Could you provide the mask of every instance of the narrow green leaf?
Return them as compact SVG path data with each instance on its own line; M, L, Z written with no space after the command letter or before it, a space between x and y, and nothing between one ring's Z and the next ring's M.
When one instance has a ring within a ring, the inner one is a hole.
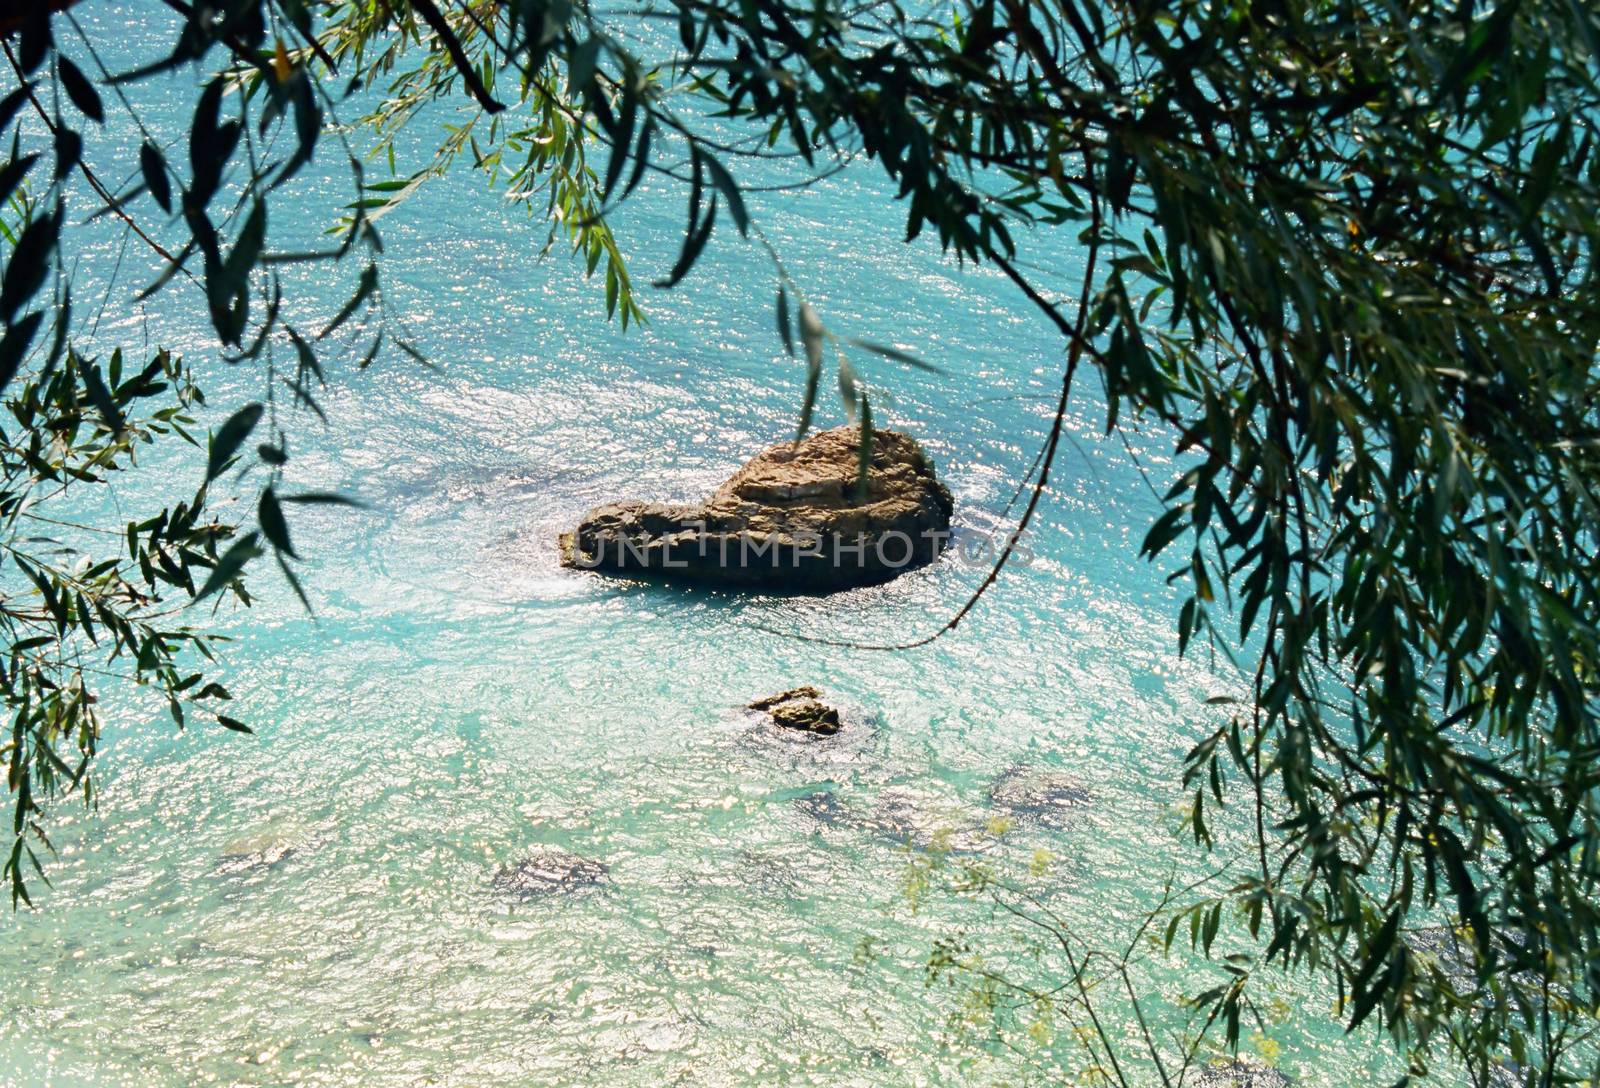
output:
M845 341L852 345L892 360L900 362L922 370L934 373L943 373L939 368L901 350L864 339L850 338Z
M299 494L278 496L279 502L288 503L331 505L340 505L358 508L365 508L365 504L358 500L342 494L325 492L312 492Z
M795 357L790 310L786 286L780 283L777 294L776 313L777 325L786 353L791 357Z
M292 545L287 522L273 488L267 487L262 491L258 506L258 521L262 532L275 549L294 558L299 558Z
M858 469L856 485L858 495L865 498L874 445L874 436L872 414L868 395L863 391L860 398L861 414L860 437L858 447Z
M97 123L104 123L104 111L100 97L88 79L76 65L65 55L57 54L57 68L61 83L69 99L79 111Z
M122 412L104 382L97 365L89 364L80 369L85 388L91 401L102 416L107 427L113 434L120 435L125 428L126 422Z
M330 335L346 322L376 289L378 284L378 272L375 263L369 263L363 272L356 291L330 323L315 337L319 342Z
M11 159L0 169L0 205L8 200L39 156L35 153Z
M707 155L705 161L713 182L725 199L729 210L741 235L748 236L750 220L742 195L736 183L724 166L714 157Z
M251 403L238 410L217 431L211 438L208 460L207 482L213 480L226 469L231 460L259 422L264 413L264 406L259 403Z
M263 555L264 551L259 546L259 534L253 531L246 534L223 554L209 577L193 599L197 602L224 588L238 578L248 562Z

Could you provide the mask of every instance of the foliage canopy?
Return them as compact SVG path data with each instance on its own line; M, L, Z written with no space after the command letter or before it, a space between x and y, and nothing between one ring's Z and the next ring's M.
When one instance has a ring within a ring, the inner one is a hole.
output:
M897 182L909 240L928 230L956 257L1000 268L1062 334L1061 397L1023 524L1046 486L1075 382L1090 372L1103 383L1107 430L1161 427L1184 457L1143 547L1188 591L1176 623L1180 649L1203 645L1241 668L1248 692L1187 758L1194 838L1209 845L1215 806L1242 805L1256 829L1254 869L1220 896L1194 901L1166 930L1208 952L1226 906L1238 910L1257 947L1205 1001L1235 1039L1257 970L1306 966L1335 979L1352 1028L1376 1017L1419 1072L1450 1051L1483 1083L1506 1053L1532 1085L1580 1073L1600 996L1600 643L1596 636L1600 157L1600 15L1574 0L1385 4L1373 0L892 3L658 0L626 15L567 1L234 0L211 7L164 0L179 17L172 56L138 73L101 72L71 13L1 9L15 88L0 104L0 127L35 127L0 172L0 192L16 213L1 294L0 380L15 420L0 508L13 535L59 478L86 479L131 451L133 401L173 391L150 425L182 433L188 373L166 355L136 376L106 376L73 350L62 194L78 185L169 259L159 291L200 289L218 340L314 412L323 338L358 315L377 326L368 361L388 342L415 353L383 325L377 217L462 154L542 210L605 283L608 312L641 317L605 213L652 171L684 184L688 226L667 287L689 275L719 223L760 239L734 172L744 157L785 157L819 174L864 156ZM293 551L272 476L251 529L205 519L205 492L129 530L126 558L50 562L5 543L29 584L5 594L16 841L8 870L18 895L37 791L80 780L97 726L69 640L107 633L172 700L223 698L171 662L186 632L139 625L157 589L181 602L239 582L245 561L270 549L292 579ZM113 194L82 158L81 127L102 122L116 87L175 67L203 73L184 159L144 142L139 182ZM267 208L320 147L347 158L354 197L327 253L279 254L268 245ZM475 108L419 172L371 183L349 136L324 128L363 86L383 88L367 127L394 170L393 133L433 100L453 96ZM315 333L294 326L274 270L287 259L362 260L358 290L333 324ZM833 336L773 253L781 336L809 365L805 429ZM238 454L264 409L252 406L212 437L212 475ZM1418 935L1443 920L1463 939L1464 973L1425 953ZM839 386L870 420L866 389L844 362ZM1087 254L1076 272L1058 272L1052 244ZM281 438L257 449L271 477L286 456ZM273 345L296 361L279 375Z

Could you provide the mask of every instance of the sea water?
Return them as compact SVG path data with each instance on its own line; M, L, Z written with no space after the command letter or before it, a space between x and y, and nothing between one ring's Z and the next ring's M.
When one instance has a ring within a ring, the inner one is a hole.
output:
M955 496L956 553L887 585L819 598L765 597L631 583L558 568L554 537L592 505L618 497L695 500L761 448L793 437L805 377L774 331L774 266L725 222L691 276L670 292L645 286L670 268L682 238L683 189L653 177L614 219L650 322L625 334L604 320L602 290L561 254L539 259L547 227L464 166L383 219L383 304L436 369L392 351L358 372L372 328L324 344L326 426L275 391L292 455L286 489L342 490L366 505L293 511L311 616L268 565L252 576L256 607L193 608L187 620L231 634L219 672L253 738L195 722L181 735L159 702L109 706L96 807L53 805L51 880L0 934L0 1081L9 1085L934 1085L1072 1082L1090 1063L1065 1019L1010 1049L952 1029L965 989L924 980L935 941L962 936L1016 978L1060 982L1061 963L1028 955L1041 936L984 903L917 880L924 848L957 845L1023 883L1090 947L1123 946L1167 881L1235 863L1231 847L1201 859L1180 828L1182 755L1226 713L1206 698L1239 689L1237 676L1175 653L1176 592L1136 553L1173 471L1170 434L1132 426L1108 438L1095 376L1081 376L1029 547L964 623L928 647L896 654L825 646L792 635L894 643L935 631L972 592L1019 509L1013 498L1046 435L1063 361L1062 338L1000 274L952 262L928 239L902 244L904 211L870 161L806 188L749 195L751 213L831 329L900 346L943 369L937 376L867 356L852 360L872 387L877 423L917 435ZM160 266L105 219L74 233L82 340L101 351L169 346L195 366L212 405L204 424L267 392L263 367L222 363L199 293L179 280L142 305L131 298ZM1370 1037L1342 1042L1330 995L1313 981L1289 980L1244 1039L1302 1085L1366 1084L1385 1066ZM80 490L77 513L117 524L189 495L203 474L204 453L169 442L104 494ZM314 242L353 195L337 145L330 139L274 212L272 245ZM161 5L84 5L77 16L114 67L149 58L177 33ZM825 742L781 737L739 707L795 684L816 684L847 713L846 731ZM607 866L599 888L523 901L494 886L496 872L552 845ZM1163 1040L1186 1029L1182 1000L1214 976L1188 954L1141 947L1138 975ZM355 289L355 261L288 272L291 320L318 329ZM194 73L132 86L144 122L182 162ZM1032 775L1073 783L1078 801L1067 820L1005 819L994 785ZM1053 290L1070 293L1083 257L1069 230L1021 232L1023 250ZM88 152L103 176L131 175L138 138L117 109ZM448 106L401 140L400 172L420 167ZM730 163L745 185L778 185L801 176L789 164ZM1134 1023L1111 996L1110 1032L1132 1051ZM260 473L219 485L248 503ZM825 385L819 425L845 422Z

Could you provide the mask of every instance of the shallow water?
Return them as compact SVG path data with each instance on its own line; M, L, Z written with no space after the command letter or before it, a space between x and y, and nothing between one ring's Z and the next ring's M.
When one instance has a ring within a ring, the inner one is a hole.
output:
M364 512L314 510L295 519L316 620L265 570L256 609L217 618L233 635L224 674L257 737L175 732L163 710L134 713L107 736L98 813L65 804L53 816L59 854L32 910L7 921L0 975L0 1080L16 1085L955 1084L1051 1079L1047 1052L1025 1062L949 1043L945 1021L960 995L921 981L931 942L965 925L1007 949L1022 939L967 902L937 896L913 913L904 893L911 843L986 841L993 784L1019 767L1069 776L1088 797L1066 820L1019 821L997 863L1047 847L1057 860L1037 884L1066 919L1109 941L1127 935L1170 871L1195 871L1176 828L1177 769L1230 680L1175 657L1173 596L1136 553L1155 503L1120 443L1103 438L1096 390L1083 382L1027 564L1013 569L959 631L920 651L892 655L817 646L769 630L894 641L936 628L982 578L982 565L953 557L885 586L819 599L742 597L610 581L557 569L553 534L596 502L622 496L697 497L757 449L792 434L804 376L772 332L773 275L762 252L720 231L699 268L671 293L642 286L673 262L683 195L649 185L616 221L652 322L625 335L601 323L603 292L563 258L535 261L543 231L464 170L384 220L387 301L439 371L395 357L358 374L360 339L330 369L326 430L307 416L291 421L292 480L360 495ZM949 370L942 378L859 359L883 398L877 419L922 438L956 497L959 541L975 549L996 526L1042 438L1060 359L1060 341L999 275L954 267L929 244L901 245L901 214L867 165L806 191L752 196L752 210L824 316L839 331L899 343ZM216 363L209 330L170 305L131 306L149 263L130 251L95 335L100 344L162 342L185 352L219 407L261 395L261 374ZM1284 1069L1305 1085L1364 1084L1379 1060L1370 1045L1342 1043L1328 1004L1287 988L1297 1023L1268 1028ZM738 707L798 683L817 683L847 710L847 730L826 742L774 736ZM601 886L527 901L495 886L494 875L546 845L604 863ZM116 489L118 510L141 508L197 483L203 459L177 450ZM313 235L345 198L334 155L322 156L277 230ZM325 319L353 289L356 267L298 277L296 303ZM1177 960L1149 968L1153 1001L1169 1004L1203 977ZM182 96L137 90L157 132L180 133ZM84 231L86 275L110 277L121 237ZM1134 436L1158 487L1170 471L1162 435ZM1037 239L1045 259L1070 272L1078 259L1062 233ZM90 27L120 33L117 10L85 9ZM131 164L126 148L102 140L96 162ZM150 27L119 47L137 54Z

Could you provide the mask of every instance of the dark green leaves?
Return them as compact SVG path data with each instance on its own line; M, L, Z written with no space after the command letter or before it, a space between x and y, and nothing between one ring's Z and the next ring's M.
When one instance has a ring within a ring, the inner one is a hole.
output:
M227 469L240 448L260 421L264 413L264 406L258 403L252 403L236 411L217 431L212 437L208 455L207 482L213 480Z
M868 396L863 392L860 397L860 421L858 445L856 490L858 495L864 498L868 492L868 483L875 443L872 413Z
M57 56L57 70L62 85L69 99L78 110L93 121L100 123L104 121L104 110L99 96L90 82L76 65L66 56Z
M1397 982L1403 979L1406 953L1402 947L1399 952L1399 970L1390 969L1391 959L1403 914L1401 910L1393 910L1375 935L1364 962L1351 981L1354 994L1353 1010L1346 1031L1354 1032Z
M823 344L825 329L818 314L808 303L802 302L799 315L801 339L808 365L815 369L820 369L823 361Z
M906 364L918 369L934 373L942 373L938 368L902 350L867 340L856 338L848 338L845 342L862 349L892 360Z
M155 146L147 142L140 146L140 167L145 184L152 197L164 211L172 211L171 189L164 158Z
M641 88L632 78L631 69L626 69L622 86L622 108L620 116L614 119L602 95L596 94L592 99L597 105L597 116L612 143L612 148L601 192L601 202L609 201L627 163L639 112Z
M21 6L21 31L17 51L21 70L26 75L38 69L53 48L54 43L50 21L51 5L44 2L33 2Z
M324 123L324 115L310 80L302 68L291 77L286 90L292 104L296 148L284 163L271 183L272 188L277 188L293 177L312 159Z
M4 390L16 375L33 342L38 329L42 323L43 312L35 311L7 325L0 343L0 391Z
M301 599L305 593L285 562L297 556L284 512L288 502L355 505L352 500L315 491L280 497L277 471L286 461L286 435L254 445L271 478L256 503L254 532L228 523L236 510L207 508L211 486L115 527L111 555L95 554L102 541L80 507L51 511L57 495L95 502L86 489L136 465L135 453L170 436L197 445L194 412L205 403L188 369L164 350L133 367L115 350L103 363L81 356L71 338L92 328L73 319L72 282L89 251L64 255L64 205L78 201L85 217L126 227L128 269L159 256L162 272L141 301L180 277L203 286L206 307L222 344L251 346L224 356L231 364L255 359L274 345L284 298L275 260L265 253L271 191L309 160L324 121L311 64L274 64L264 8L248 0L219 8L198 6L175 24L177 40L168 56L110 81L129 82L201 62L205 87L179 79L160 89L175 110L192 101L187 171L170 168L154 137L137 137L138 175L129 181L107 147L86 156L84 133L90 122L142 132L136 119L114 117L124 97L104 97L81 63L55 49L50 4L23 5L2 20L14 61L29 77L0 95L0 132L9 133L10 158L0 166L4 266L0 278L0 389L5 393L7 466L0 474L0 519L13 527L0 545L26 576L0 595L8 636L0 656L0 695L11 710L5 757L14 838L3 873L15 902L29 902L24 871L41 872L32 844L45 843L42 800L76 792L93 803L91 764L102 729L117 727L122 700L94 692L126 681L134 692L160 695L178 727L228 692L193 669L193 661L214 661L209 637L172 618L179 606L229 590L242 604L251 602L242 579L249 562L271 549ZM207 486L234 463L264 416L262 404L249 404L222 423L207 445ZM367 264L350 302L322 332L330 336L377 295L377 264ZM364 244L375 257L383 248L370 220L358 219L340 246L311 256L327 260ZM290 331L299 365L292 387L299 398L321 370L304 339ZM323 54L305 5L293 2L273 14ZM181 213L174 221L154 222L133 203L141 188L164 213ZM262 134L249 155L239 154L247 120ZM249 305L258 292L266 302L264 317L252 323ZM170 305L192 307L197 297L185 285ZM574 188L584 188L588 174L580 159L573 166ZM250 731L238 718L212 715L228 730ZM626 319L638 314L625 290L618 302ZM53 154L53 175L40 176L38 159ZM239 67L213 79L230 55ZM351 161L358 192L363 166ZM279 138L287 120L293 143Z
M676 285L691 270L710 237L715 221L718 197L714 192L702 218L701 213L704 174L709 158L701 153L697 147L692 147L692 180L688 206L688 224L679 258L665 279L656 282L657 288L669 288Z
M258 521L261 531L276 550L293 558L298 558L292 546L288 525L274 490L270 486L262 491L258 506Z
M650 163L651 142L656 127L653 118L648 118L640 127L640 134L633 153L634 165L622 193L624 199L636 189Z
M793 358L795 352L792 331L792 324L787 290L784 285L780 283L777 294L776 311L777 327L786 353Z
M219 77L206 86L196 106L190 136L191 182L186 195L188 204L195 209L205 209L219 188L224 168L238 143L241 127L237 120L220 121L220 109L226 82Z
M1177 506L1165 511L1147 533L1140 550L1140 557L1153 558L1158 555L1182 533L1189 528L1189 511L1187 507Z
M666 278L656 282L655 286L662 288L669 288L674 286L686 276L698 259L711 235L715 220L717 208L717 198L714 194L705 214L698 227L692 226L687 234L679 257Z
M65 178L81 162L83 143L81 135L74 129L61 124L54 130L53 139L56 165L54 179L58 182Z
M811 426L823 365L823 342L824 330L819 317L808 303L802 302L799 317L801 338L806 358L807 372L805 389L796 441L803 439ZM786 319L786 297L780 292L780 315Z
M50 265L50 257L56 247L61 225L61 208L57 204L50 213L35 218L25 227L12 250L0 286L0 317L9 322L13 320L18 309L32 298L42 285Z
M9 199L38 157L37 152L9 160L0 170L0 205Z
M248 562L265 554L259 546L259 534L253 531L246 534L231 546L219 559L210 576L193 598L198 602L223 589L239 578Z
M821 366L808 364L804 393L796 438L797 442L804 438L811 425L820 382Z
M362 274L356 291L330 323L317 335L317 340L322 340L334 332L345 323L376 290L378 283L378 273L376 264L368 264Z
M249 274L253 270L265 244L266 226L266 204L259 200L253 202L248 215L223 266L222 273L225 278L223 290L242 290L247 287Z
M749 228L749 217L740 191L736 183L723 165L712 156L707 155L703 158L714 185L724 198L727 206L741 234L748 236Z
M147 72L240 64L199 93L182 173L145 144L138 167L155 206L182 213L166 278L202 274L213 326L242 362L292 341L292 395L309 407L332 341L379 298L373 220L423 175L365 185L359 161L336 256L370 244L355 291L327 324L279 315L278 261L266 252L267 201L308 161L349 80L382 79L391 119L453 94L470 109L455 146L551 222L592 274L604 261L608 312L638 316L604 212L654 165L664 185L686 176L688 216L668 287L702 260L720 210L750 235L749 191L772 172L751 158L881 169L915 236L1010 283L1060 335L1060 372L1075 409L1103 383L1106 428L1160 493L1142 549L1177 589L1178 648L1209 650L1241 675L1236 706L1202 708L1183 783L1198 846L1221 851L1248 836L1248 864L1232 890L1189 915L1195 949L1223 957L1207 1010L1233 1039L1250 1005L1223 921L1240 915L1276 964L1321 966L1360 1021L1385 1023L1420 1066L1457 1041L1559 1067L1527 1042L1589 1037L1600 987L1600 826L1587 799L1600 795L1595 514L1600 172L1594 5L1563 0L1441 5L961 5L959 11L860 10L751 0L669 5L683 52L656 68L610 11L530 2L507 6L494 43L461 7L398 5L430 27L420 45L359 5L265 7L248 0L183 19L171 55ZM0 189L39 200L4 268L0 354L19 472L52 488L105 473L142 437L194 426L182 413L144 421L126 398L178 380L174 372L79 364L39 297L59 258L60 206L32 160L13 151ZM348 503L324 492L280 495L285 436L260 441L258 404L221 426L209 449L208 483L251 442L267 470L250 536L179 506L127 526L105 600L37 567L28 615L52 641L73 630L169 693L185 694L168 637L104 602L180 597L236 585L248 557L270 548L294 587L288 505ZM14 127L43 83L62 188L89 184L75 120L116 107L54 49L49 16L36 4L11 42L32 81L0 98L0 125ZM839 394L862 429L858 479L866 479L874 409L843 348L923 368L899 327L841 340L801 300L776 251L779 339L806 364L800 435L811 426L827 344L840 351ZM1421 917L1470 929L1470 982L1435 976L1404 945ZM338 85L320 83L330 59L274 63L265 15L303 42L345 41ZM375 315L364 367L386 341L382 305ZM7 695L11 707L40 705L43 687ZM514 111L487 94L497 81L520 96ZM243 122L262 138L242 155ZM591 159L598 127L611 159ZM1058 418L1044 448L1070 437ZM170 178L193 175L177 203Z
M595 75L602 45L600 38L591 36L580 43L571 51L569 62L568 98L579 98L590 85Z
M82 377L85 388L93 404L100 413L107 428L114 434L120 434L125 428L125 418L115 398L103 382L98 365L88 364L82 368Z
M363 504L358 500L342 494L327 492L309 492L304 493L280 496L281 501L285 503L320 505L336 505L360 508Z

